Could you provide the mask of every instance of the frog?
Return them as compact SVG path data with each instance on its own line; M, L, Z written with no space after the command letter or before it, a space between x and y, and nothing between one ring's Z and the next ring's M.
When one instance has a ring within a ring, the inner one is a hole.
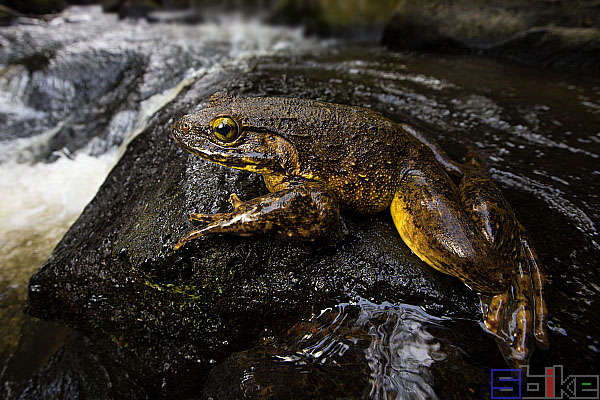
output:
M380 113L365 107L329 103L310 99L269 97L237 97L227 92L217 92L211 96L206 108L184 116L173 125L172 134L177 144L190 153L222 166L262 174L268 194L244 201L234 192L228 197L233 211L213 214L190 213L190 221L204 225L183 236L174 247L175 252L194 239L216 234L247 236L268 234L279 238L314 241L328 235L339 223L341 211L373 215L389 209L395 226L402 240L414 254L430 267L459 279L479 296L484 327L495 339L506 362L512 366L527 363L535 347L548 348L549 342L546 328L548 316L544 290L545 274L530 237L497 186L487 174L479 153L470 148L462 162L454 161L437 143L409 124L390 120Z

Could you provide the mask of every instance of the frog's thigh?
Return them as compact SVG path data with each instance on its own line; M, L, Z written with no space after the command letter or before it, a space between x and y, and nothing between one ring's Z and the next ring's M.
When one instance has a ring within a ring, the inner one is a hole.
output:
M391 213L395 224L403 240L412 251L427 264L440 271L457 277L474 290L482 292L497 292L501 290L489 276L490 270L497 269L495 253L476 228L473 222L464 210L455 185L446 174L441 171L411 172L404 177L391 205Z

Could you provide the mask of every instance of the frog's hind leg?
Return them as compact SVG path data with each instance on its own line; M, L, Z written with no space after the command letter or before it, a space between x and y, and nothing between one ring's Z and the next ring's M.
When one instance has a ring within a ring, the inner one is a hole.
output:
M431 163L428 167L409 172L404 176L392 201L390 209L395 225L405 243L418 257L437 270L458 277L469 287L479 292L500 293L506 286L503 261L490 251L490 246L463 207L456 185L437 163Z
M536 342L539 347L545 348L549 345L546 331L547 311L543 292L545 280L541 265L531 244L527 233L519 222L497 186L485 173L478 155L473 151L469 151L464 169L465 173L459 188L461 199L466 211L499 257L507 261L506 266L509 277L509 284L506 290L495 294L480 293L485 325L496 336L500 348L507 361L514 363L527 361Z
M543 296L543 274L527 238L512 211L499 190L477 164L463 166L464 175L459 189L438 163L428 163L416 171L408 172L403 178L391 204L391 212L396 226L402 238L415 254L429 265L440 271L457 277L480 295L486 327L497 336L499 346L506 360L513 364L527 359L531 353L534 336L543 347L547 342L545 332L546 312Z

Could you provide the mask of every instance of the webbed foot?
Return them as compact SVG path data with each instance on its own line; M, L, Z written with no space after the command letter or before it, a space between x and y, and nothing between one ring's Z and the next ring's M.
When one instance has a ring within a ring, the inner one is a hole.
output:
M495 335L498 345L507 363L516 366L527 363L535 346L546 349L549 345L546 327L547 321L547 310L543 290L546 282L541 264L532 246L527 233L494 183L485 175L480 156L470 148L465 161L465 175L460 187L463 203L471 212L473 220L500 258L504 261L507 280L506 290L500 293L480 295L484 324L488 331Z
M509 286L506 292L494 295L480 295L485 328L495 335L497 343L506 361L515 367L527 363L535 346L544 349L548 348L549 344L546 327L547 319L547 311L543 291L545 279L537 256L531 247L525 231L521 231L519 255L519 259L514 272L511 276Z

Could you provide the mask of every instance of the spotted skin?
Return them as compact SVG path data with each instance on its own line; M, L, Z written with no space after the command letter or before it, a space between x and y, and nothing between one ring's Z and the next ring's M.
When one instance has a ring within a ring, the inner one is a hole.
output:
M541 265L527 234L497 187L486 174L477 155L470 151L463 165L451 160L439 146L408 125L396 123L369 109L291 98L238 98L222 91L213 95L207 108L184 117L173 126L172 132L177 143L189 152L221 165L262 174L270 194L243 202L233 193L229 199L234 211L212 215L192 213L190 219L206 225L185 235L175 246L175 251L191 240L211 234L221 233L245 236L267 233L291 239L314 240L324 235L338 222L340 208L362 213L376 213L389 208L400 236L414 253L433 268L456 277L479 294L485 327L494 334L504 357L511 366L527 362L535 345L547 347L547 311L543 292L545 281Z

